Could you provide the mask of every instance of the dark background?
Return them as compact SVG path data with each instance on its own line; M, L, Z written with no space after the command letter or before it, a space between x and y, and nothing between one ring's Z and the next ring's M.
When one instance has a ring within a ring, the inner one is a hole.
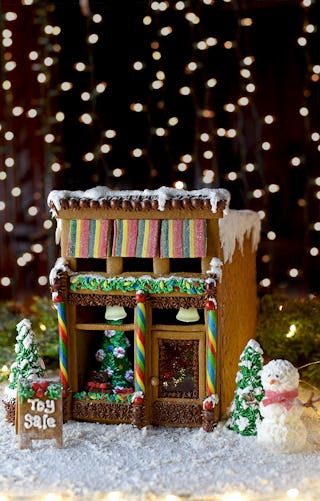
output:
M1 48L2 82L10 80L11 88L0 93L1 161L0 198L6 206L0 210L1 250L0 295L4 298L25 298L32 294L49 294L46 278L58 255L46 200L51 189L86 189L98 185L107 185L116 189L153 189L181 182L185 189L225 187L231 192L231 208L263 211L261 242L257 258L259 295L281 288L289 294L302 295L319 293L319 232L313 225L320 220L319 207L319 138L311 139L311 134L319 132L319 77L315 65L320 64L320 5L318 0L304 3L290 0L218 1L185 1L183 9L178 8L178 2L156 2L121 0L81 2L47 2L39 0L27 5L23 2L2 1L0 5L2 29L11 29L12 46ZM197 43L215 36L217 44L201 51ZM193 156L184 173L178 167L186 153ZM89 113L93 122L86 126L79 119L83 113ZM132 103L142 103L143 113L132 112ZM102 94L96 92L96 85L102 81L108 85ZM235 137L220 136L222 128L236 132ZM98 42L90 45L87 38L93 33L99 34ZM152 86L158 80L162 71L162 87L156 91ZM73 86L68 92L61 89L62 82L70 82ZM76 71L75 64L80 61L86 65L85 71ZM309 109L308 117L302 117L299 111L303 105ZM21 106L24 110L18 117L12 113L15 106ZM133 70L135 60L144 63L141 71ZM212 171L211 183L204 182L205 171ZM15 70L7 71L7 61L16 61ZM165 37L160 31L169 25L173 32ZM14 132L14 141L4 139L7 130ZM249 97L247 106L238 105L240 97ZM7 21L7 12L16 12L15 21ZM182 96L179 89L189 86L190 95ZM37 116L31 119L27 114L29 109L37 109ZM265 115L273 115L274 121L269 125L264 122ZM62 123L55 118L58 110L65 114ZM171 117L178 117L178 125L167 125ZM84 161L84 154L93 152L93 161ZM217 80L215 87L208 87L207 82L211 77ZM115 137L107 139L104 133L109 130L115 131ZM191 72L186 65L194 61L198 68ZM227 103L235 104L234 112L224 110ZM244 63L246 56L255 58L251 66ZM21 196L12 196L12 189L21 188ZM105 143L112 149L106 154L100 150ZM30 51L37 51L39 57L30 61ZM8 167L5 160L9 157L14 159L14 166ZM200 21L196 25L187 19L196 15ZM202 142L200 136L206 131L210 141ZM46 142L47 133L54 134L54 142ZM141 148L142 156L134 157L134 148ZM301 47L297 41L303 35L307 43ZM88 91L91 99L84 101L80 96ZM255 92L248 92L246 85L255 84ZM101 23L94 22L93 15L101 14ZM205 150L213 151L213 158L203 156ZM57 34L52 34L48 26L59 27ZM37 212L33 217L27 210L36 206ZM246 164L254 164L254 172L247 171ZM270 192L270 185L278 185L278 192ZM165 130L164 137L156 134L161 126ZM298 167L291 164L293 157L300 160ZM34 251L36 243L42 244L42 251ZM160 60L153 59L155 50L161 54ZM45 64L46 57L52 57L53 65ZM25 264L20 260L26 253L30 255ZM251 70L248 78L243 76L243 69ZM45 75L45 83L39 83L39 74ZM13 231L7 231L7 222L13 223ZM265 141L270 143L269 151L262 148ZM150 16L151 23L147 25L142 21ZM297 276L290 276L291 269L296 269ZM256 190L261 190L261 197L255 197ZM114 176L119 168L122 176Z

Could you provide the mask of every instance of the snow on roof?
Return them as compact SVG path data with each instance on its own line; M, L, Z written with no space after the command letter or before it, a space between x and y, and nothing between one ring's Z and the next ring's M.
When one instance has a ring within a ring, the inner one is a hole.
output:
M256 251L260 240L261 222L258 213L250 210L233 210L229 209L228 214L219 220L219 233L221 245L223 249L224 258L224 262L231 262L236 245L238 242L241 252L243 252L243 245L244 237L251 235L252 241L252 250Z
M230 193L226 190L222 188L214 189L202 189L189 191L172 188L164 186L155 190L150 190L146 189L142 191L134 190L112 190L108 187L98 186L97 187L83 191L54 190L49 193L47 201L48 205L51 209L54 216L57 216L56 212L62 208L61 200L68 200L72 199L76 201L83 199L96 201L107 200L140 200L157 201L158 205L158 210L163 211L165 207L166 201L173 200L182 200L188 198L190 199L209 200L212 212L216 212L218 203L222 201L226 202L225 211L228 208L230 200Z

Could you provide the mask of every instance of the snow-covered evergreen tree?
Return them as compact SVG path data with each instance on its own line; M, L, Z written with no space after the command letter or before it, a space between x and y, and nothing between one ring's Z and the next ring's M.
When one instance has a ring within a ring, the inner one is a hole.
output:
M256 422L261 419L259 407L259 403L262 399L264 395L261 379L261 373L263 365L263 352L259 344L256 340L252 339L248 342L240 357L239 368L236 377L236 386L234 398L230 408L230 417L226 424L228 428L237 432L243 435L257 435Z
M43 377L45 369L44 363L38 352L37 346L34 337L34 333L31 327L31 323L29 319L25 318L21 322L17 324L16 328L18 332L16 339L17 342L15 346L16 360L10 367L9 383L8 386L10 390L15 390L20 379L34 379Z
M106 371L108 375L113 390L133 387L133 383L134 375L130 361L127 353L130 343L124 332L119 330L105 330L101 347L96 354L97 361L101 363L100 371ZM121 323L121 321L114 321L113 323L117 324Z

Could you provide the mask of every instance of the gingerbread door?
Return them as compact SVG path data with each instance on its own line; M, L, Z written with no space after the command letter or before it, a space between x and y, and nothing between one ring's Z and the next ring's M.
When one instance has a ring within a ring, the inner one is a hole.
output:
M151 416L152 424L170 426L201 426L201 403L205 395L205 330L198 326L179 326L177 331L163 325L162 329L153 330L151 334L152 346L151 376L149 382L149 393L151 397Z

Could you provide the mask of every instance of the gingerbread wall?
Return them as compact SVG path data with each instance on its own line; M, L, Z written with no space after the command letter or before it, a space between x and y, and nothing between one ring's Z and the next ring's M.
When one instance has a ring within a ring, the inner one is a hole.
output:
M218 338L219 382L221 417L224 415L230 405L234 395L235 381L240 355L249 339L256 337L257 306L256 273L256 253L252 251L252 244L251 239L246 238L243 243L243 253L237 246L233 255L232 262L223 264L222 281L217 286L218 316Z

